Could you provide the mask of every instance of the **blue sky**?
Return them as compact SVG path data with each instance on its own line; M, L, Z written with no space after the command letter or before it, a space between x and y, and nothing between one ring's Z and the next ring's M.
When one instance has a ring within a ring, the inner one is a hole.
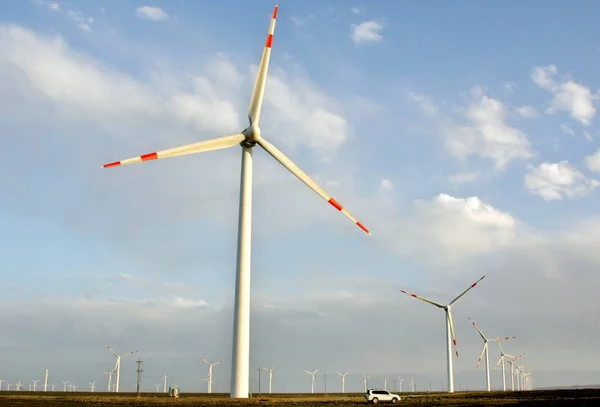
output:
M484 273L488 277L456 307L454 314L461 355L455 362L455 386L484 388L484 371L474 369L481 345L466 316L471 315L491 336L517 335L506 351L526 354L524 361L540 386L586 383L598 352L591 340L599 329L586 319L600 308L592 290L598 283L600 152L596 114L600 87L595 72L600 61L596 2L474 2L301 2L281 1L261 122L264 137L273 142L373 232L368 237L262 151L255 150L252 280L253 308L251 366L280 363L275 391L301 391L302 370L348 370L347 391L362 391L361 373L439 383L445 376L442 313L400 295L398 287L447 302ZM145 362L148 390L167 367L175 382L190 392L204 389L202 357L226 362L215 370L215 391L228 391L239 184L240 151L232 149L106 170L100 164L242 130L273 4L265 1L156 1L31 1L7 2L0 23L0 145L5 155L0 165L2 246L1 326L8 327L0 345L10 371L0 370L0 378L12 382L37 378L37 366L56 359L50 378L57 384L70 377L103 384L112 359L102 345L106 342L122 353L136 348ZM122 373L121 387L132 391L136 376ZM389 325L383 338L372 326ZM493 386L502 383L496 369ZM122 367L134 371L132 359Z

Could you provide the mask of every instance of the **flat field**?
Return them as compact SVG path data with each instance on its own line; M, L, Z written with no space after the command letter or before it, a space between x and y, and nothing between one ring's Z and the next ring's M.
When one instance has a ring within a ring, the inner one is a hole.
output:
M178 398L169 397L161 393L144 393L139 397L131 393L121 393L117 395L109 393L69 392L49 392L44 394L29 392L13 392L1 391L0 396L0 407L106 407L113 406L117 407L130 405L138 407L157 407L170 405L183 407L200 406L250 406L276 404L298 407L335 406L351 406L368 405L361 394L331 394L327 395L291 394L256 395L248 399L230 399L227 394L198 394L184 393ZM403 394L399 405L422 406L588 406L600 406L600 389L578 389L576 390L555 390L512 392L460 392L452 394L440 393L411 393Z

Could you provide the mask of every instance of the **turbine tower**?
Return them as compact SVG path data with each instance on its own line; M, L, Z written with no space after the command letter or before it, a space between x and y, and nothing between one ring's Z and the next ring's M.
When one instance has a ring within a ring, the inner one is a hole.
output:
M399 393L402 393L402 382L404 380L399 377L398 378L399 386Z
M208 393L212 393L212 382L213 384L212 377L212 372L213 366L217 365L223 362L223 360L213 363L208 362L204 357L201 357L201 360L205 362L209 366L208 375L206 379L205 379L208 383Z
M249 126L240 133L151 153L120 161L112 162L101 167L106 168L147 161L233 147L238 145L242 147L240 198L239 213L235 296L234 304L233 341L230 398L249 398L249 370L250 312L251 229L252 189L252 148L257 144L310 188L367 233L370 233L366 227L352 216L347 210L297 166L275 146L262 137L259 123L270 57L278 6L275 6L259 67L248 111Z
M387 390L387 377L383 377L380 379L384 380L384 390Z
M413 377L410 384L411 384L412 391L414 394L415 390L415 386L417 382L414 381L414 377Z
M336 373L341 377L342 385L342 393L345 393L345 379L348 374L348 372L347 372L343 374L339 372Z
M37 382L41 381L39 380L32 380L33 384L33 391L36 391L36 386Z
M484 343L477 365L477 369L479 366L485 352L486 376L487 392L491 391L491 386L489 364L489 354L488 343L494 341L499 343L502 340L507 340L516 338L514 337L507 337L501 338L497 337L497 338L488 339L483 333L472 319L468 317L470 321L481 337L483 339Z
M166 393L167 391L167 379L168 377L165 369L163 379L163 392Z
M454 345L457 358L458 356L458 352L452 317L451 309L464 295L478 284L486 276L483 276L479 279L454 299L447 305L443 305L439 303L402 290L399 290L403 293L428 303L445 310L446 316L446 340L447 362L448 388L448 393L453 393L454 391L453 369L452 354L452 342Z
M363 378L364 383L365 393L367 392L368 382L368 378L369 380L370 376L367 376L363 373L361 373L361 374Z
M45 373L44 386L44 392L48 391L47 390L47 385L48 379L49 369L55 362L54 360L47 368L43 369L40 368L41 371L42 369Z
M269 373L269 394L271 394L273 378L273 371L278 367L279 363L278 361L271 369L266 368L262 368L263 370L267 370Z
M311 376L311 393L314 394L315 376L316 372L320 369L317 368L315 371L311 372L310 372L306 370L303 371Z
M137 352L138 351L131 351L131 352L120 355L115 352L109 345L105 344L106 348L116 357L116 362L115 366L116 374L116 381L114 389L115 392L119 392L120 372L120 368L121 358L124 357L131 355Z

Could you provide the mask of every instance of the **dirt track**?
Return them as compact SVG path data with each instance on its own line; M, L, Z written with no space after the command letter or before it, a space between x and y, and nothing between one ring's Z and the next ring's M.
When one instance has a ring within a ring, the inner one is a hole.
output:
M243 400L234 400L225 395L183 394L178 399L167 397L163 394L145 393L137 399L134 394L124 393L117 395L106 393L47 393L42 395L26 392L4 392L0 393L0 407L102 407L131 405L141 407L173 405L184 407L196 406L235 405L248 405L283 404L310 407L320 405L334 406L355 405L368 405L361 394L343 395L272 395L272 397L258 396ZM511 392L435 394L405 394L399 405L438 406L585 406L595 407L600 406L600 388L579 390L530 391L524 392Z

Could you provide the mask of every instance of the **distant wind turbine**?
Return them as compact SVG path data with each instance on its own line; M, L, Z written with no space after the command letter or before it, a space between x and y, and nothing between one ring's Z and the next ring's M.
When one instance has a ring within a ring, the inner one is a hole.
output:
M41 369L39 370L43 370L45 372L44 385L44 392L48 391L47 390L47 386L49 369L55 362L56 361L52 361L50 365L44 369L39 368Z
M94 392L95 386L95 381L92 382L87 384L91 385L90 386L90 392Z
M336 373L341 377L342 389L342 393L345 393L345 379L348 374L348 372L347 372L343 374L339 372Z
M63 392L66 392L67 385L70 381L68 380L66 381L61 381L64 385Z
M506 387L505 366L505 358L510 357L508 358L516 359L521 357L523 355L519 355L519 357L516 357L505 353L501 343L500 341L496 342L498 343L500 350L501 355L500 356L498 361L494 368L495 369L497 369L500 363L502 363L502 375L503 387L503 391L506 391Z
M399 387L399 393L402 393L402 381L405 379L400 379L402 378L398 377Z
M311 393L314 394L315 379L315 375L316 373L319 369L317 368L315 371L311 372L304 370L304 372L311 376Z
M452 342L454 345L457 358L458 356L458 352L456 339L452 317L451 309L462 297L486 277L483 276L479 279L454 299L447 305L444 305L439 303L402 290L399 290L403 293L435 306L444 310L446 314L446 340L447 362L448 388L448 393L454 393L454 387L453 366L452 357Z
M213 363L208 362L204 357L201 357L201 360L205 362L209 367L208 374L207 378L205 379L208 383L208 393L212 393L212 382L213 384L212 377L212 372L213 366L217 365L223 362L223 360Z
M114 392L119 392L120 372L121 357L125 357L131 355L137 352L138 351L133 351L120 355L115 352L109 345L105 344L106 348L116 357L116 380Z
M273 393L272 392L273 375L273 371L278 367L279 363L278 361L271 369L265 368L262 369L265 370L269 372L269 394Z
M37 382L41 381L39 380L32 380L33 384L33 391L36 391L36 386Z
M363 378L364 382L365 393L367 392L368 384L368 380L370 377L371 376L367 376L363 373L361 373L361 374Z

